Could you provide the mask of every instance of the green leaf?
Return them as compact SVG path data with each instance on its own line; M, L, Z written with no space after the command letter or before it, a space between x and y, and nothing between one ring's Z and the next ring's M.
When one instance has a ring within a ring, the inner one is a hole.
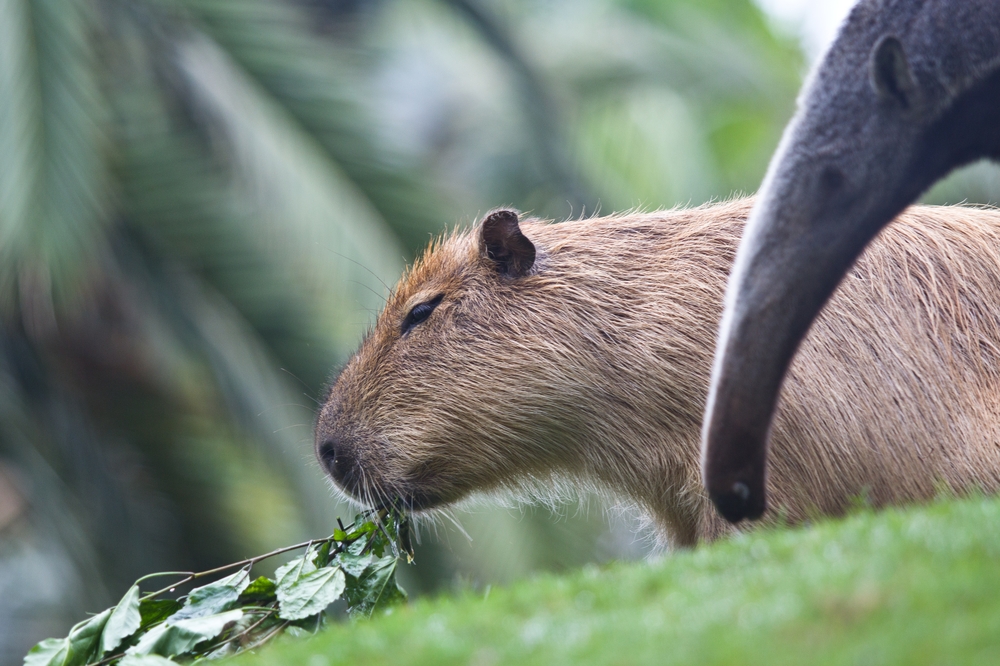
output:
M364 572L372 562L374 558L370 555L359 556L346 552L338 554L335 561L345 573L356 578L361 577Z
M375 611L402 600L406 599L406 593L398 585L395 579L395 572L397 564L397 558L393 556L387 556L374 562L357 582L351 586L345 595L349 605L349 613L369 616Z
M275 581L261 575L247 587L240 596L239 600L242 602L268 602L273 601L276 597L276 591L277 587Z
M327 567L300 577L288 586L279 585L277 592L279 603L279 616L286 620L299 620L321 612L330 604L338 599L344 591L346 582L344 572L339 568Z
M279 594L282 587L286 588L295 582L303 576L316 571L316 567L313 563L309 553L293 560L278 568L275 573L275 577Z
M194 617L173 622L172 619L154 628L141 638L138 644L128 649L125 653L139 656L153 654L171 657L188 653L200 642L217 637L231 623L238 621L243 617L243 612L238 609L233 610L205 617Z
M143 656L133 655L127 655L118 662L118 666L178 666L177 662L159 655L152 654Z
M294 638L301 638L309 636L315 633L315 631L311 631L302 627L294 625L289 625L285 630L285 634Z
M65 661L65 666L74 666L86 664L97 652L99 648L103 631L112 611L108 609L103 612L75 625L71 630L67 639L69 643L69 652Z
M330 551L332 545L330 541L325 541L320 547L313 560L314 564L318 567L322 567L328 565L330 560Z
M366 519L365 515L360 515L357 519L354 525L356 526L348 535L348 539L355 539L365 534L370 534L376 530L376 526L374 522Z
M147 599L141 601L139 605L141 620L140 631L144 631L150 627L163 621L182 608L182 604L176 600L166 599Z
M140 612L139 589L138 585L133 585L114 608L105 626L101 638L99 656L103 656L120 645L122 641L130 636L138 630L142 622L142 617Z
M385 554L387 539L379 532L377 532L372 534L370 538L372 542L369 552L377 558L382 558Z
M242 593L250 584L249 569L242 569L236 573L204 586L194 589L188 596L183 608L171 617L171 623L190 618L203 617L217 614L232 607Z
M61 639L49 638L39 643L29 651L24 660L25 666L80 666L87 663L90 657L95 654L104 628L111 613L110 609L105 611L76 625L71 629L67 638Z
M54 638L49 638L40 642L31 649L25 657L23 662L24 666L61 666L66 663L70 647L69 640L65 638L60 639Z
M359 556L367 545L369 538L368 534L363 534L347 547L347 552L353 555Z
M408 563L412 563L413 559L412 530L412 526L409 518L405 517L398 523L397 536L399 546L407 558Z

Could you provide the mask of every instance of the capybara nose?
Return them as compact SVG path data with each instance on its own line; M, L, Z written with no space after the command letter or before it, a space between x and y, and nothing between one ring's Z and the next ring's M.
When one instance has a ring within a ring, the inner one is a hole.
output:
M319 445L317 453L326 470L337 483L344 485L349 481L355 468L354 458L343 440L335 436L329 436Z

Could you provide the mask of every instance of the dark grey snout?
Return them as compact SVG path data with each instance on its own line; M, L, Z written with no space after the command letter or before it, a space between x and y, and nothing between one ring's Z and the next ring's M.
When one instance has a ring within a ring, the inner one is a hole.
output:
M319 459L327 473L341 486L345 488L350 488L357 474L357 461L349 446L344 439L334 435L328 435L318 444L317 453Z
M755 491L751 490L749 485L761 477L755 477L748 478L747 483L736 481L719 493L710 491L710 498L722 516L728 521L735 524L744 519L754 520L760 518L766 509L766 496L762 487Z

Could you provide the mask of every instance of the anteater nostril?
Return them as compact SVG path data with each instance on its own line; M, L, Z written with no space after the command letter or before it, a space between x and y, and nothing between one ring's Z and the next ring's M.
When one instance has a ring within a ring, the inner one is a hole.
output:
M348 451L345 445L335 438L328 438L318 448L318 455L324 467L334 480L343 484L349 477L354 466L353 456Z

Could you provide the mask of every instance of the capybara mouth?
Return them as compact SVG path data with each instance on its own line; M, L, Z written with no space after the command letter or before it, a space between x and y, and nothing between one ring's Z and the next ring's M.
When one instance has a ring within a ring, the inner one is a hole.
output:
M420 491L410 491L391 494L370 494L372 501L372 507L376 509L391 509L400 510L408 513L433 509L447 504L448 500L439 494Z
M364 483L360 478L368 475L360 474L356 477L335 481L336 485L353 499L370 508L377 510L399 510L407 513L432 509L447 504L449 500L440 494L428 491L387 489Z
M439 507L447 503L447 500L439 494L426 492L412 492L399 499L403 503L403 507L409 511L420 511Z
M372 469L358 457L352 444L349 439L330 435L318 447L317 453L322 464L337 486L354 499L365 505L375 509L398 509L406 511L418 511L435 508L449 501L440 493L419 489L400 487L381 479L377 471Z

